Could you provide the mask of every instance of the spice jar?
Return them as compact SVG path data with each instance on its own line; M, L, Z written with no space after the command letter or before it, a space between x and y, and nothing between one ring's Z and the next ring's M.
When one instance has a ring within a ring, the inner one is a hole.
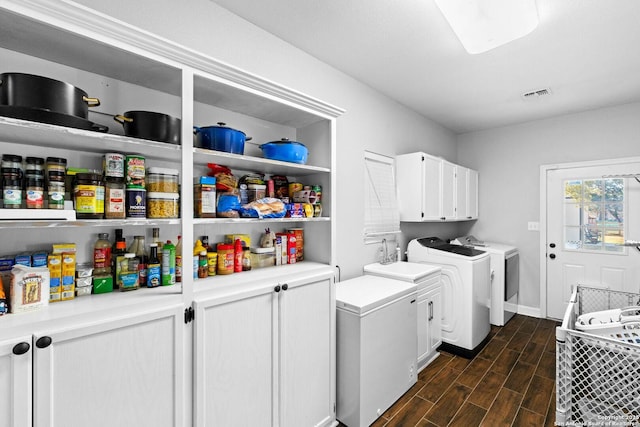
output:
M67 161L65 158L51 157L47 157L46 162L46 167L47 175L49 176L51 172L55 171L65 173L66 169Z
M53 170L47 173L48 187L47 186L48 194L48 207L51 209L64 209L65 194L66 190L65 179L65 171Z
M3 154L2 157L1 168L11 168L19 170L20 177L22 177L22 156L18 155L8 154Z
M44 159L37 157L26 157L25 161L26 165L25 170L25 177L37 177L44 178Z
M26 181L25 195L26 207L29 209L41 209L44 204L44 182L42 179L30 178Z
M5 180L3 187L3 196L4 208L14 208L18 209L21 208L22 200L22 189L20 181L11 179L13 180Z
M80 219L102 219L104 216L104 206L105 190L101 175L97 173L78 173L76 176L76 182L74 188L74 204L76 212L76 217Z

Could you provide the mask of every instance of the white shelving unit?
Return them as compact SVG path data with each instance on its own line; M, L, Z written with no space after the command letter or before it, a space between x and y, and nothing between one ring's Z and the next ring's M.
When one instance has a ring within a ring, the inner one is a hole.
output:
M91 395L90 390L101 388L100 378L110 377L107 393L127 384L116 364L112 367L83 365L93 382L67 375L74 366L61 361L67 344L86 358L106 361L103 356L91 353L112 346L114 333L126 344L118 358L153 353L153 341L164 340L163 355L150 361L137 379L136 387L148 380L144 373L166 372L174 378L175 390L164 390L169 398L146 405L144 411L162 414L152 425L200 425L201 411L184 396L195 394L194 402L225 406L227 397L209 393L211 383L194 385L193 353L208 361L211 339L203 343L194 336L188 316L195 301L201 301L214 319L222 301L244 297L258 288L263 296L282 300L280 305L293 313L315 312L314 304L322 304L322 312L308 332L311 338L321 331L323 339L313 355L289 346L272 354L271 375L277 375L283 357L305 370L316 361L328 383L314 390L304 414L278 410L304 397L283 377L275 396L263 397L274 405L272 424L286 425L300 421L316 425L335 425L335 293L334 274L336 237L334 224L336 119L344 110L261 78L67 0L52 2L44 0L0 0L0 49L4 71L42 75L73 84L101 100L101 106L90 109L89 120L109 127L108 134L4 117L0 117L0 154L67 157L69 166L101 169L101 158L105 152L137 153L145 156L147 165L180 169L181 184L181 218L173 219L82 220L68 217L57 219L40 212L26 217L0 210L0 238L5 244L0 256L50 248L51 244L72 241L78 244L78 262L88 262L97 233L123 227L126 238L143 233L150 240L150 227L160 227L162 240L183 236L184 282L175 286L131 292L93 295L53 304L36 312L0 317L0 369L19 369L8 373L14 379L32 378L28 371L33 368L35 381L0 403L0 408L10 407L17 416L9 425L72 425L64 416L65 408L75 402L60 399L58 390L74 390L74 396ZM237 175L256 171L270 175L285 175L292 181L323 185L321 218L244 219L193 219L193 178L207 173L207 163L226 165ZM247 233L256 239L267 228L279 230L305 228L305 261L295 265L257 269L250 272L193 281L190 259L192 246L199 235L207 234L212 242L220 241L226 233ZM193 147L193 126L209 126L221 121L245 132L260 144L285 137L305 143L310 150L309 164L303 165L263 159L257 146L246 144L244 156ZM111 117L129 110L159 111L182 119L182 142L180 146L128 137ZM93 420L103 420L106 425L145 424L133 415L136 409L125 405L116 415L100 402L86 400ZM306 336L305 328L292 329L288 323L276 328L282 339ZM151 328L154 340L136 340L135 334L146 333L148 322L162 322L167 328ZM149 381L152 386L163 387L162 381ZM15 363L19 358L29 358L29 363ZM52 343L39 348L46 337Z

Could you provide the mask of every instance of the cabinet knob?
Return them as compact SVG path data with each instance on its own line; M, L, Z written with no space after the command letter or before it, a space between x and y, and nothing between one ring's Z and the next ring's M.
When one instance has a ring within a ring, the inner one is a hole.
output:
M280 285L276 285L278 286L275 286L274 291L276 292L280 292L281 288Z
M14 346L12 351L14 355L21 355L27 353L30 349L30 344L26 342L23 342L19 343Z
M288 284L283 284L282 286L282 290L285 291L288 289Z
M36 347L40 348L41 349L48 347L50 344L51 346L52 341L51 337L47 336L42 336L44 337L40 337L36 342Z

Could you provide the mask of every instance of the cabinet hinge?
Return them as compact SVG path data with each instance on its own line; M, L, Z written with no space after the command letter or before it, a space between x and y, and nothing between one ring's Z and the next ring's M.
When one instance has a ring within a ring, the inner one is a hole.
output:
M195 313L192 307L187 307L189 308L185 308L184 315L184 321L186 325L195 319Z
M425 161L425 157L423 156L421 156L422 161L424 162Z

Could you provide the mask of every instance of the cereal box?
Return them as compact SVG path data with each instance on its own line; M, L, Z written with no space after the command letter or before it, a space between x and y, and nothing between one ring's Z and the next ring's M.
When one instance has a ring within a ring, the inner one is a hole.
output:
M11 313L20 313L35 310L47 305L49 301L49 287L50 279L49 270L44 267L28 267L21 265L15 265L12 270L11 275L10 298Z
M50 275L50 296L49 300L52 302L61 301L62 283L62 254L49 254L48 257L48 268Z

